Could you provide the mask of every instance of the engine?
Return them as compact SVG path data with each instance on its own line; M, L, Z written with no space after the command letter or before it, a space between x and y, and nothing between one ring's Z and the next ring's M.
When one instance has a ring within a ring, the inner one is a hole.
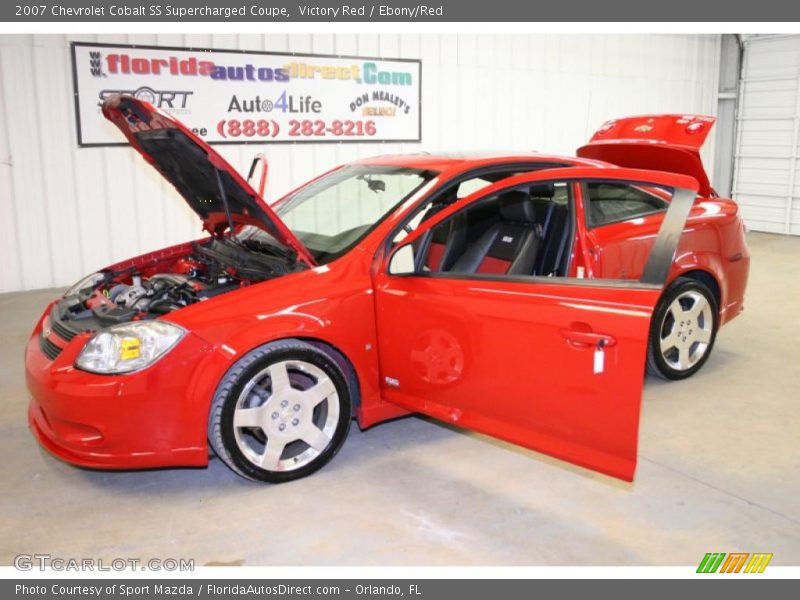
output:
M118 271L104 271L99 273L93 283L71 295L66 295L56 306L50 318L72 332L98 329L119 323L156 317L227 292L287 273L302 267L272 246L266 246L253 240L213 239L207 242L192 244L192 251L181 255L159 257L140 265L134 264Z
M120 283L94 293L86 302L87 308L91 309L94 316L104 322L125 322L138 315L155 315L165 314L205 299L214 295L249 284L250 280L242 280L229 275L222 275L213 279L199 274L194 276L181 273L159 273L146 278L134 274L130 284Z

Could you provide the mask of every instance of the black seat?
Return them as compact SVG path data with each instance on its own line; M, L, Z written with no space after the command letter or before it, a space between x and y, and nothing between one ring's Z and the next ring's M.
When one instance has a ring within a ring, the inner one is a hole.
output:
M534 275L549 276L565 275L561 272L564 256L567 250L567 243L570 232L569 221L569 209L567 203L558 202L554 199L555 191L554 185L540 184L531 189L531 194L537 221L542 227L542 241L534 269Z
M455 215L433 229L431 240L427 255L426 265L430 271L446 271L451 268L456 258L464 252L467 240L467 214L463 212Z
M569 251L569 236L571 232L569 213L568 207L563 205L555 205L548 235L543 243L539 258L539 263L536 268L536 274L544 276L565 276L564 267L564 261Z
M555 185L546 183L544 184L536 184L530 188L530 196L533 203L536 216L536 222L542 226L542 233L544 239L552 228L550 227L555 207L553 200L555 193Z
M529 194L521 191L512 191L502 195L498 200L500 219L490 227L475 241L469 244L461 255L455 261L450 271L465 273L488 273L518 275L532 275L534 270L541 241L541 225L538 225L534 204Z
M458 213L433 229L426 257L425 265L429 271L445 271L449 269L457 256L463 253L467 239L467 219L465 213ZM457 185L447 191L431 205L421 220L420 225L431 218L457 200Z
M569 250L567 243L571 232L568 203L555 200L555 186L546 184L539 184L531 188L531 194L536 213L536 221L542 225L542 242L533 272L534 275L548 276L565 275L562 266Z

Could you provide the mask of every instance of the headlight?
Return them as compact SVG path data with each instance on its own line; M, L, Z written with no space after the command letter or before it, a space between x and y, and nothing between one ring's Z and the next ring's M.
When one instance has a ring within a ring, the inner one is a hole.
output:
M105 278L105 274L97 272L87 276L80 280L66 291L63 296L66 297L76 295L83 289L93 287Z
M142 369L154 363L176 345L185 333L185 329L164 321L140 321L137 322L113 326L98 332L88 341L77 358L75 366L83 370L103 374L127 373Z

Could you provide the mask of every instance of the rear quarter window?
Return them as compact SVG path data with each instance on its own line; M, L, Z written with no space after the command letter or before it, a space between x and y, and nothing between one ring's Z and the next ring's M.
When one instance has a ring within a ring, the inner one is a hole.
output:
M590 227L595 227L611 223L623 221L664 211L669 207L669 202L665 199L670 197L670 193L657 187L653 189L625 184L593 182L585 184L585 191L587 220Z

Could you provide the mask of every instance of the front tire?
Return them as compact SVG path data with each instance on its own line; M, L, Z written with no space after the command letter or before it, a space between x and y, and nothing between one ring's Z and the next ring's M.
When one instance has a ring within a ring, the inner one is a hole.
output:
M345 442L351 418L351 393L344 374L331 355L316 347L298 340L284 340L267 344L248 353L230 369L218 386L209 415L208 437L213 450L234 472L248 479L272 483L291 481L311 474L329 462Z
M664 293L657 306L652 319L648 344L647 369L649 373L668 380L678 380L688 378L699 370L709 358L715 341L718 325L718 307L713 294L703 283L689 278L678 278Z

